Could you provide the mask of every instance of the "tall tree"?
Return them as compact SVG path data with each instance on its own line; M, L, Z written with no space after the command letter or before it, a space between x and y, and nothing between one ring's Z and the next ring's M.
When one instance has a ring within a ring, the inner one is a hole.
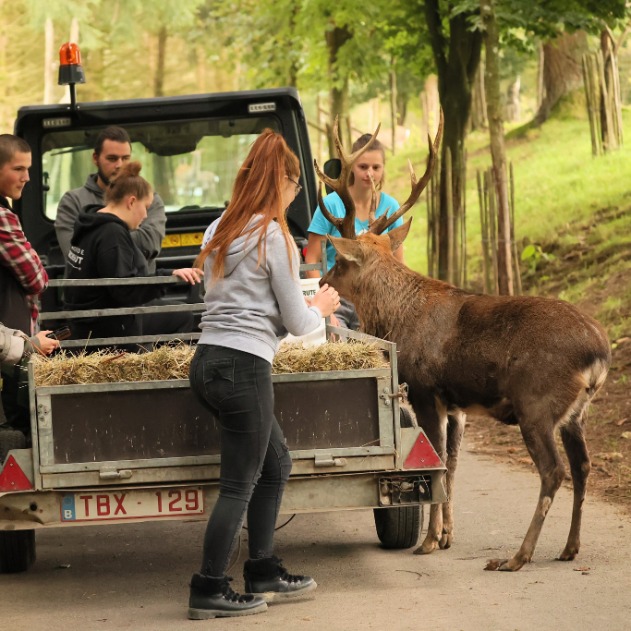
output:
M438 274L441 279L453 278L457 266L450 252L458 251L459 231L453 230L452 219L457 226L462 217L465 182L464 175L464 151L467 126L471 110L473 86L480 59L483 40L481 30L472 28L473 18L479 15L479 4L474 1L465 1L456 6L452 3L444 3L439 0L426 0L424 4L428 30L438 76L440 101L444 114L444 133L441 160L439 223Z
M494 0L480 0L480 5L485 38L485 78L487 113L489 127L493 176L496 191L498 240L497 254L498 272L498 287L500 295L510 295L514 294L513 285L511 241L511 230L504 135L500 81L500 73L499 52L500 46L499 29L496 17Z

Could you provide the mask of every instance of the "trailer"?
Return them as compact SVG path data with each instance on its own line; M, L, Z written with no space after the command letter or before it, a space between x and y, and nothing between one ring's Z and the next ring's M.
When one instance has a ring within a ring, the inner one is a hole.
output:
M187 380L150 381L51 386L35 384L33 365L29 366L32 447L8 450L0 471L0 572L25 571L35 558L35 531L44 528L175 519L207 519L217 496L220 460L218 421L194 397ZM377 536L384 548L409 548L418 542L424 504L445 501L444 466L421 429L400 405L400 390L397 377L395 344L327 324L327 336L362 340L378 345L388 359L388 368L280 374L274 376L276 413L290 448L293 467L280 512L287 514L373 508Z

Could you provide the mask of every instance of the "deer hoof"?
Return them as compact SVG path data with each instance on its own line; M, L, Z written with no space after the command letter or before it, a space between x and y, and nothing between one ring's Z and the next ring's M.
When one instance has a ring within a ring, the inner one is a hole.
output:
M434 540L425 539L421 546L418 547L412 554L419 555L424 555L432 553L438 546L438 543Z
M570 549L566 548L557 559L557 560L562 561L573 561L578 553L578 549Z
M451 533L443 533L443 534L439 542L439 545L440 549L448 549L451 547L452 543L453 534Z
M515 558L509 560L505 559L493 559L488 561L484 569L487 571L517 571L523 566L524 562L516 561Z

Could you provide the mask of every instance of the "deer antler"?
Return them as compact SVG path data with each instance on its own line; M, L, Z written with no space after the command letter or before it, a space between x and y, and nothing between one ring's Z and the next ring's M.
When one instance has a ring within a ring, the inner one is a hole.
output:
M342 201L346 212L343 218L334 217L325 206L322 196L321 184L318 189L318 201L319 207L326 219L332 223L344 238L355 239L355 206L349 190L349 179L353 165L362 154L370 149L380 129L380 125L378 125L372 137L364 147L349 155L345 153L339 137L338 118L336 117L334 125L334 139L337 153L341 162L341 172L338 178L334 179L323 173L319 167L316 160L314 160L314 167L319 179L327 185L338 194Z
M411 192L408 198L395 213L388 217L386 212L369 225L369 232L376 234L381 234L409 210L414 206L423 190L425 189L431 177L432 172L437 156L438 149L442 138L443 128L443 113L441 107L438 130L433 143L428 134L429 155L425 172L418 182L412 164L408 161L411 183Z

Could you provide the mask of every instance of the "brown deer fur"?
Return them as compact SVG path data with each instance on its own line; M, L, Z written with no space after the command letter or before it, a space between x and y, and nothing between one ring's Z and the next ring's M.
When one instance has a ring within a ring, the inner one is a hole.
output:
M564 478L564 468L553 437L558 427L570 466L574 490L573 510L568 540L559 560L572 560L579 551L581 517L590 462L584 436L585 409L606 379L611 356L607 335L599 323L561 300L532 297L511 297L471 294L441 281L422 276L399 263L391 253L407 236L410 223L382 235L367 233L355 239L330 238L338 253L336 265L320 281L331 285L355 305L363 331L397 343L400 381L409 384L409 399L418 420L447 467L446 482L449 500L445 505L431 505L428 534L416 553L423 554L451 546L453 534L453 485L466 411L479 410L505 423L519 424L523 439L542 479L537 507L521 547L511 559L491 561L486 569L517 570L531 560L546 515Z

